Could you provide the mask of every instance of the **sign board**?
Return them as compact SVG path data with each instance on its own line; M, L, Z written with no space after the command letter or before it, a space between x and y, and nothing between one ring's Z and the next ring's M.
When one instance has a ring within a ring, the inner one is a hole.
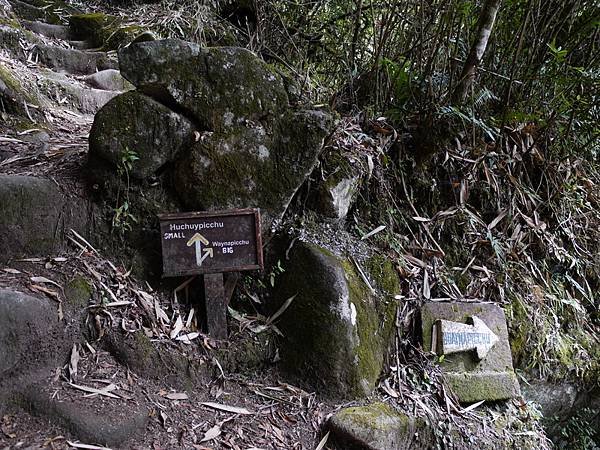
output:
M471 403L483 400L494 401L518 397L520 393L518 381L513 369L511 352L505 314L501 307L493 303L477 302L425 302L421 309L421 319L423 347L427 351L431 350L439 356L438 362L447 386L454 392L460 402Z
M433 327L432 346L431 350L439 355L444 355L475 350L475 354L478 360L483 360L499 339L497 335L491 331L484 321L475 316L471 316L470 319L471 324L465 324L442 319L436 321Z
M263 261L260 222L260 214L258 209L242 209L236 210L209 212L196 212L159 215L163 261L163 276L167 277L263 269Z

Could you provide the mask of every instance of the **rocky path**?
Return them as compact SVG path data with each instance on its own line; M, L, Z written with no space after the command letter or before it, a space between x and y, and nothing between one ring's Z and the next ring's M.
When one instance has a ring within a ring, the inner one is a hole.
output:
M75 10L57 2L9 0L14 15L0 20L0 196L2 209L0 246L14 253L2 256L0 267L0 448L165 448L233 448L315 448L328 407L318 403L314 395L280 381L278 375L264 363L269 333L258 337L247 329L253 320L241 318L229 344L214 342L206 337L198 346L169 338L171 321L182 315L193 328L194 312L175 304L133 279L125 268L102 257L81 235L93 228L95 208L86 198L83 171L88 149L88 136L95 113L110 99L131 87L120 75L115 53L98 49L67 25ZM168 337L151 341L142 333L121 333L144 317L156 326L155 334ZM255 375L235 375L239 368L249 366ZM247 354L261 354L254 363ZM37 252L53 256L36 257Z

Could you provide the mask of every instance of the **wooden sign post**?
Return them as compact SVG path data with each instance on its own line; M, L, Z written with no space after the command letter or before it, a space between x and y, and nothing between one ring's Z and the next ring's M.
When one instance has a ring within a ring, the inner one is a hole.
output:
M226 313L227 307L224 292L223 273L251 270L263 270L263 260L260 221L260 213L258 209L241 209L224 211L180 213L159 215L160 224L163 262L163 276L167 277L204 274L204 284L208 333L213 337L219 339L227 339Z

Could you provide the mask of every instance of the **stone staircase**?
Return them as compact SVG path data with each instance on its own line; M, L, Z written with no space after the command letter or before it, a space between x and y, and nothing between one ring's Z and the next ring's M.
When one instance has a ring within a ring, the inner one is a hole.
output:
M132 87L119 73L116 52L94 48L90 40L75 40L67 21L70 14L80 13L60 2L52 3L41 0L8 0L13 14L4 18L0 13L0 211L0 228L6 236L0 240L1 262L14 258L61 251L70 228L89 236L93 205L83 195L82 169L88 147L87 139L95 113L111 99ZM135 400L126 411L115 410L114 406L92 403L88 406L66 399L57 398L48 392L48 374L62 364L73 343L80 341L84 330L78 320L55 321L56 312L51 303L10 289L3 289L0 285L0 419L9 405L23 406L25 411L67 430L75 439L117 447L146 426L149 411Z

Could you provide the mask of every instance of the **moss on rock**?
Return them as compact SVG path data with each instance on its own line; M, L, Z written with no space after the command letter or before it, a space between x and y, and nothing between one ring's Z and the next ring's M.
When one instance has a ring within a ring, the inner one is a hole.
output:
M75 39L82 40L86 40L93 46L106 51L118 49L134 40L145 28L139 25L123 25L121 19L117 17L101 13L86 13L73 15L69 17L69 27L71 36Z
M7 66L0 65L0 97L3 101L5 108L10 112L18 114L25 115L23 103L26 102L30 104L37 105L39 104L37 98L26 89L24 87L18 79Z
M220 131L229 127L242 125L249 121L262 121L275 117L285 110L288 105L288 99L280 76L254 54L246 49L235 47L223 47L203 48L188 42L172 39L138 43L121 49L119 53L120 68L124 77L141 90L154 95L158 94L169 98L194 116L197 122L214 131Z
M279 324L286 338L281 345L283 362L286 369L300 377L323 395L334 397L363 396L371 392L380 373L390 337L395 309L389 305L384 305L383 299L371 293L349 261L338 257L322 247L306 242L297 242L290 253L290 260L277 283L275 295L278 304L295 295L294 299Z
M373 450L397 450L434 448L436 441L434 430L430 428L425 420L406 415L381 402L368 405L343 409L330 418L329 427L333 435L333 439L339 448L350 450L368 449Z
M105 29L119 20L115 17L100 13L73 14L68 18L70 33L73 39L82 40L88 40L94 47L100 47L104 44L105 34Z
M177 152L190 140L193 126L191 122L158 102L134 90L113 98L96 114L90 134L90 156L101 158L113 164L115 174L126 169L132 177L143 179L153 174L165 164L173 159Z
M77 276L67 283L64 289L64 294L67 302L70 306L82 308L87 306L93 292L93 287L83 276Z

